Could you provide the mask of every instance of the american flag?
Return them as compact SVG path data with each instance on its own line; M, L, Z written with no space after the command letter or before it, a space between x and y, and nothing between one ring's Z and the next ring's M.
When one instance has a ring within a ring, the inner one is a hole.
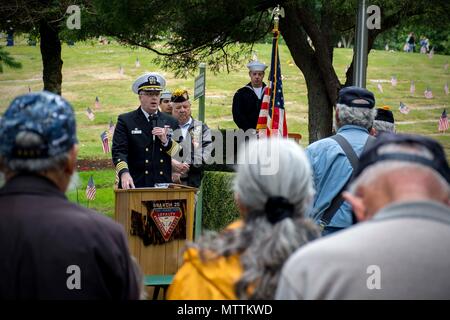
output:
M278 45L279 31L274 31L273 42L272 47L271 68L269 75L269 86L264 89L264 94L257 125L258 133L262 136L266 135L269 136L277 136L288 137L288 132L284 104L283 91Z
M104 154L105 153L109 153L110 151L109 145L109 141L107 131L105 131L100 135L102 142L102 146Z
M449 89L448 82L446 82L446 84L444 86L444 91L447 96L449 93Z
M414 81L411 81L410 90L411 95L414 95L415 91L415 85Z
M383 93L383 89L381 83L378 83L377 86L378 90L382 93Z
M438 126L438 130L441 131L445 131L449 129L449 126L447 114L445 108L439 120Z
M425 98L428 99L432 99L433 97L433 96L432 92L430 88L427 88L424 93Z
M139 58L136 58L135 67L138 68L140 67L140 63Z
M391 85L393 86L397 86L397 78L394 76L392 76L391 79Z
M92 110L88 107L86 110L86 114L89 120L93 121L95 118L95 116Z
M98 109L101 107L98 96L96 96L94 106L97 110Z
M400 102L400 104L399 109L400 113L404 114L408 114L410 111L409 107L408 107L402 102Z
M91 175L88 182L86 189L86 198L89 200L94 200L96 195L96 188L94 183L93 176Z
M115 126L111 118L109 125L108 134L108 136L111 140L114 134Z

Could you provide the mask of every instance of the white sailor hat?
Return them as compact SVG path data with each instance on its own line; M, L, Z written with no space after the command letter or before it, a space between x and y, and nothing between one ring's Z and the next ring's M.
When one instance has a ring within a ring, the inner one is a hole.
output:
M149 91L161 91L165 88L166 82L166 81L163 76L157 73L147 73L137 78L137 80L133 83L132 87L132 91L137 94L138 94L140 90Z
M167 99L170 100L172 96L172 93L170 91L166 90L165 90L161 93L161 97L159 98L163 99Z
M251 71L260 71L264 72L267 67L268 66L263 63L255 60L247 64L247 68Z

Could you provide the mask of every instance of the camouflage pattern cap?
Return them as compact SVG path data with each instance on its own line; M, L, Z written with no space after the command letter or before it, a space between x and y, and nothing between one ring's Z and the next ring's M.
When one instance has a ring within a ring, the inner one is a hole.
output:
M50 158L69 151L73 145L77 143L76 130L76 124L72 106L64 99L60 96L47 91L24 94L15 98L10 105L3 116L0 121L0 155L8 159L37 159ZM43 142L39 147L30 147L18 146L16 143L17 135L22 132L31 132L40 136Z

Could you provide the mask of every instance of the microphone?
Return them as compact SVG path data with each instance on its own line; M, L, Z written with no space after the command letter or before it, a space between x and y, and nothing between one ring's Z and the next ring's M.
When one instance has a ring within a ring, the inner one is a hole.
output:
M158 116L157 113L150 115L151 127L152 125L152 131L157 125L157 120ZM153 142L155 142L155 138L156 138L154 134L153 136Z

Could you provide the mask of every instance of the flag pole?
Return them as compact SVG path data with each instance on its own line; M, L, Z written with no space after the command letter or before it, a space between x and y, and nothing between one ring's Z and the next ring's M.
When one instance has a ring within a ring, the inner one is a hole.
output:
M283 15L282 8L281 10L280 5L277 5L274 9L272 13L274 17L274 27L272 31L273 33L273 37L276 41L276 45L274 54L275 56L273 60L276 65L276 61L278 61L278 49L279 29L279 25L280 15ZM272 107L271 105L272 112L272 116L270 119L270 123L267 123L267 127L268 129L269 135L272 135L271 128L272 130L272 125L275 106L276 83L271 87L275 88L275 90L272 90L271 95ZM275 73L274 74L273 79L275 82L277 81L277 67L275 67L274 70L270 70Z

